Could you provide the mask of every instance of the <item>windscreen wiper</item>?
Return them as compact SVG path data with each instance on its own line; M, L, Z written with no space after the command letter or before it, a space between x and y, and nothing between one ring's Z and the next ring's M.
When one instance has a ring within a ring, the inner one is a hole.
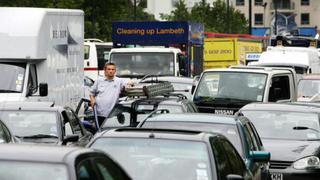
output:
M37 135L23 136L16 136L16 137L24 139L33 139L48 138L58 138L58 137L54 135L42 134L35 134Z
M0 92L9 93L20 93L20 91L12 90L0 89Z

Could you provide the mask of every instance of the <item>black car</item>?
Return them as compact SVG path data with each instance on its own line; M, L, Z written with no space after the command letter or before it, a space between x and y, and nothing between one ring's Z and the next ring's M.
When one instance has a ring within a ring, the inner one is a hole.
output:
M271 152L270 171L272 180L312 180L319 179L320 175L320 125L319 121L320 113L320 107L311 105L270 103L266 104L255 103L244 106L240 111L240 112L250 119L255 126L263 142L265 149Z
M247 169L243 160L234 147L223 135L216 134L197 131L180 130L158 129L128 128L121 128L102 132L97 134L93 140L88 145L89 147L103 151L112 156L128 173L133 179L146 180L161 180L165 179L184 180L191 180L198 179L213 180L252 179L252 175Z
M118 180L129 180L131 179L121 167L103 152L85 148L70 147L52 146L17 144L2 144L0 147L0 180L17 180L21 179L36 180L111 180L109 179Z
M268 162L270 158L270 153L265 151L259 136L256 131L253 125L246 117L242 116L234 116L220 115L205 113L176 114L169 113L167 114L155 114L141 122L137 127L148 128L158 128L190 130L204 131L209 132L216 133L220 133L228 138L228 139L238 151L239 153L245 161L248 168L253 175L254 179L260 180L269 178L269 171Z
M51 102L6 102L1 105L0 114L0 118L8 127L11 131L13 135L17 138L23 143L45 143L61 145L75 145L84 146L90 141L92 134L85 129L77 116L72 109L68 107L56 106Z

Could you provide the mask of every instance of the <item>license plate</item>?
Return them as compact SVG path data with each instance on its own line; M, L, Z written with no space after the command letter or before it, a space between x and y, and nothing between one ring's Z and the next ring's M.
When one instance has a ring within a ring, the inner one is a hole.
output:
M283 175L280 173L271 173L271 180L283 180Z

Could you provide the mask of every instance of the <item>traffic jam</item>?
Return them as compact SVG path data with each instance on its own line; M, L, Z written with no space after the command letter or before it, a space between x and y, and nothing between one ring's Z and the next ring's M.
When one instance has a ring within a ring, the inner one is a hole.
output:
M96 38L84 39L83 10L35 8L10 8L0 7L0 20L5 24L0 26L0 102L0 180L30 179L35 180L130 180L315 180L320 178L320 62L316 39L291 36L276 36L269 39L246 35L230 35L204 32L204 24L174 21L126 22L112 22L112 42L105 42ZM295 43L305 45L297 47Z

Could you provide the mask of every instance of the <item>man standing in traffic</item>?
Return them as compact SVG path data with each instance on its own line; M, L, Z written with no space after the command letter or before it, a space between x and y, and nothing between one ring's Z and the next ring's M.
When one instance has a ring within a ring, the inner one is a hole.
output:
M126 83L126 81L122 79L115 76L116 72L116 65L113 63L106 63L104 67L104 77L100 77L96 80L91 89L90 96L90 101L92 109L95 105L98 118L99 126L100 127L103 122L118 101L121 90L125 87Z

